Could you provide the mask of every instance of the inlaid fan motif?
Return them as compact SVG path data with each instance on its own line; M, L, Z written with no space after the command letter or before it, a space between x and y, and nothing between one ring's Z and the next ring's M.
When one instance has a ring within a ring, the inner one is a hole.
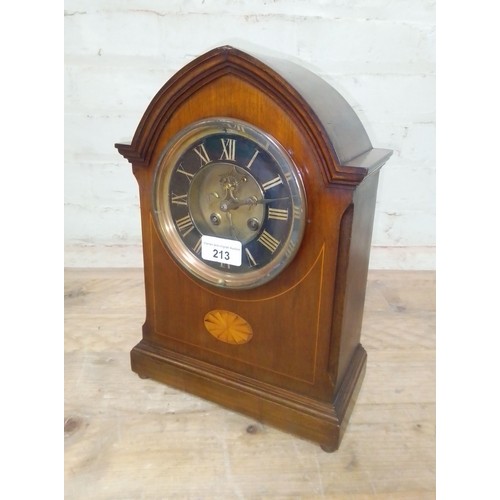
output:
M232 312L223 310L213 310L206 314L204 318L204 323L207 331L217 339L230 344L243 344L249 342L253 336L253 332L252 328L248 322L240 316Z

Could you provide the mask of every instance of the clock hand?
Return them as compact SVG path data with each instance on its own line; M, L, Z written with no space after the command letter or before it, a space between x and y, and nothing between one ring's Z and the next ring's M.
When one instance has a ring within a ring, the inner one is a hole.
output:
M275 201L288 200L289 198L290 197L272 198L265 198L257 199L256 197L252 196L251 197L244 199L240 201L240 205L251 205L264 204L271 203Z
M232 218L232 214L230 211L226 211L226 216L229 222L230 228L230 232L233 237L238 240L240 239L234 226Z
M217 192L212 192L208 194L208 203L211 204L221 198Z
M226 200L221 204L221 208L223 211L232 210L246 205L251 206L255 206L258 204L266 204L271 203L275 201L288 200L290 197L272 198L263 198L259 199L254 196L252 196L241 200L234 198L230 200Z

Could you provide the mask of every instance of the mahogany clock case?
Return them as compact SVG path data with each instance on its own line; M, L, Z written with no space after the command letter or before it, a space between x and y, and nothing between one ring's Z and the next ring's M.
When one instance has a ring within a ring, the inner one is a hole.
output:
M320 444L327 452L337 449L361 384L366 365L366 353L360 342L361 326L379 170L392 153L388 150L373 148L363 126L349 104L330 86L308 70L284 60L255 56L226 45L210 51L184 67L165 84L150 103L130 143L116 145L119 151L131 164L139 186L144 260L146 315L142 339L131 351L132 369L142 377L148 377L205 398ZM298 171L305 191L307 217L303 237L292 261L273 279L251 289L234 290L208 284L186 270L167 247L155 222L153 192L155 173L167 145L176 134L194 123L215 117L229 118L247 123L268 134L287 151ZM207 328L206 317L239 318L249 325L251 333L240 343L231 343L218 338Z

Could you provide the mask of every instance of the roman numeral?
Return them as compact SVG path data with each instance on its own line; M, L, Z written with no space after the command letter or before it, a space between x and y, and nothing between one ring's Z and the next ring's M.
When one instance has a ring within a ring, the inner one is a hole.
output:
M270 219L274 219L282 221L287 221L288 219L288 209L281 209L271 208L272 207L268 208L268 218Z
M178 167L177 172L184 175L185 175L189 182L190 183L192 179L194 176L195 175L184 170L182 164Z
M260 236L257 240L260 243L272 253L274 253L280 244L280 241L275 238L265 230L264 230Z
M296 242L292 240L291 240L286 250L285 254L288 259L294 251L295 250Z
M275 178L268 181L261 185L265 192L266 191L280 184L282 184L282 180L280 176L275 177Z
M250 267L255 267L257 264L254 258L248 249L249 248L245 248L245 253L247 257L248 262Z
M229 127L230 128L234 130L236 130L244 133L245 131L245 127L243 125L239 124L230 124Z
M235 157L236 141L235 139L227 139L221 138L222 148L222 153L220 158L218 159L222 160L226 160L235 161Z
M250 169L258 154L259 154L259 150L256 150L252 157L246 166L247 169Z
M174 194L176 193L172 193L171 196L171 203L179 205L186 205L187 207L187 194L179 195Z
M188 234L194 229L194 225L192 220L189 214L175 221L179 231L180 231L183 237L184 237Z
M194 148L193 149L198 156L200 157L201 161L200 169L202 167L211 161L205 148L205 144L200 144L200 145Z
M201 252L202 244L202 237L200 237L193 249L193 251L197 254L199 254Z

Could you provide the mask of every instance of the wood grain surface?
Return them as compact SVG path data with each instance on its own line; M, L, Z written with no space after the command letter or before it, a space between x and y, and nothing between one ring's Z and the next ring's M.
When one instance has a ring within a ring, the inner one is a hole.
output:
M141 337L141 328L145 315L143 271L139 269L67 269L65 280L65 498L70 499L258 499L262 498L419 499L435 498L435 273L429 272L373 271L369 273L361 342L368 352L367 373L339 451L331 454L325 453L316 445L151 380L142 380L130 370L129 352Z

